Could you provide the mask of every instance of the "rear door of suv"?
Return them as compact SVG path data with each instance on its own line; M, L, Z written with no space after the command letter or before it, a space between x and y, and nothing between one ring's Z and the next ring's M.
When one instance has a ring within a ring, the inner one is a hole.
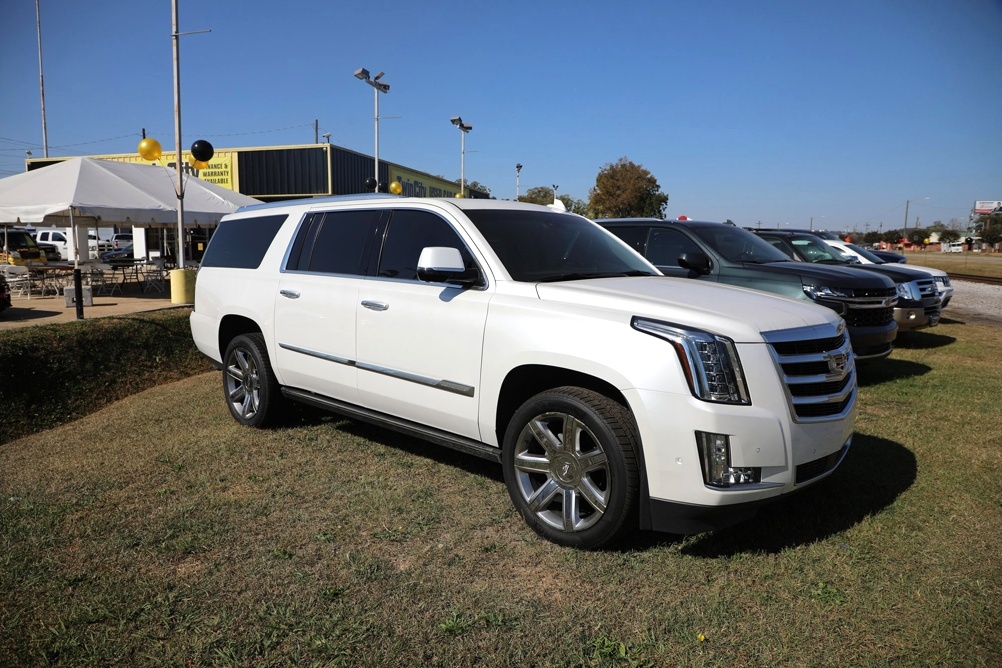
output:
M378 240L382 210L370 209L319 212L308 214L301 223L288 253L275 304L275 368L283 384L299 388L351 403L357 403L356 332L355 322L359 288L368 269L367 263Z

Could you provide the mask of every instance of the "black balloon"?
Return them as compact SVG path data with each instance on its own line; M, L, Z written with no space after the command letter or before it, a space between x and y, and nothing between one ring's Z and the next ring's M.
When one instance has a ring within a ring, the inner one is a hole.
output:
M191 155L197 160L203 162L209 162L214 154L214 148L207 140L195 140L191 146Z
M364 182L364 186L367 191L375 191L377 184L377 180L373 177L368 177Z

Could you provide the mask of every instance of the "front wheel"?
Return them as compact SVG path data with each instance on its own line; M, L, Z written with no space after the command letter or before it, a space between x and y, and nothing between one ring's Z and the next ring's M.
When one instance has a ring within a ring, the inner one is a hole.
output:
M228 346L224 357L223 380L224 395L231 414L241 424L256 427L265 427L275 422L284 407L285 399L272 369L263 337L258 332L236 336Z
M503 446L503 467L505 483L514 504L527 523L541 536L560 545L583 548L597 548L632 530L636 526L638 485L637 449L639 445L632 416L626 408L605 396L583 388L563 387L543 392L531 398L517 410L508 426Z

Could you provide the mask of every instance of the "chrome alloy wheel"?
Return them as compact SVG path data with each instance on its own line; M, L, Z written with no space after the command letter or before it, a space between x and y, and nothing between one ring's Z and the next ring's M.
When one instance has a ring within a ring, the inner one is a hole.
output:
M260 408L260 382L259 369L255 359L250 351L242 347L233 348L227 360L225 380L226 386L226 393L232 412L246 420L254 419Z
M514 461L517 488L529 509L541 522L559 531L568 532L582 531L596 524L606 511L610 495L610 464L606 453L592 431L578 418L563 412L548 412L539 415L528 422L520 433L515 446Z

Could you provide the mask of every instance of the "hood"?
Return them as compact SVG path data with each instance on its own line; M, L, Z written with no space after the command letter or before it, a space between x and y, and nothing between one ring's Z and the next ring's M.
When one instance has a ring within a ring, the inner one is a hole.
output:
M537 296L545 302L556 302L622 313L629 317L637 315L700 329L725 336L742 343L762 343L762 332L786 329L823 326L837 327L840 319L832 310L809 302L779 296L754 290L678 278L650 276L596 279L536 284Z
M878 273L889 277L896 282L908 282L916 280L928 280L933 276L925 270L896 263L889 263L887 264L866 264L850 265L854 269L861 269Z
M813 264L808 262L786 261L757 264L745 263L741 266L765 273L788 274L797 275L801 277L804 283L834 287L862 289L889 288L894 288L894 280L877 273L866 274L846 265Z

